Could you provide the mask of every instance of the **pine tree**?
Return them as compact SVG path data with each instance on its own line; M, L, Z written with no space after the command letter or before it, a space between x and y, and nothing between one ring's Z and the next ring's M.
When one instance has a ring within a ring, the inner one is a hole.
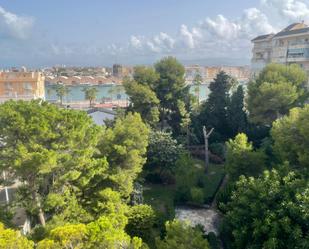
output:
M242 86L238 86L237 90L232 94L228 108L228 121L231 133L230 136L233 137L239 133L245 131L247 127L247 115L244 108L244 93L243 88Z

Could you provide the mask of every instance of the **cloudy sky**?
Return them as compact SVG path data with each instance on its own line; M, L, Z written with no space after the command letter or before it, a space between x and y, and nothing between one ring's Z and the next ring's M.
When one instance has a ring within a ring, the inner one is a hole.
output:
M20 66L37 67L49 66L57 64L76 65L110 65L114 63L135 64L149 64L166 55L174 55L186 64L198 63L211 65L220 64L236 64L240 65L249 64L251 47L250 40L257 35L279 31L292 22L298 22L303 20L309 24L309 0L189 0L125 0L121 1L109 0L29 0L25 1L17 0L0 0L0 67Z

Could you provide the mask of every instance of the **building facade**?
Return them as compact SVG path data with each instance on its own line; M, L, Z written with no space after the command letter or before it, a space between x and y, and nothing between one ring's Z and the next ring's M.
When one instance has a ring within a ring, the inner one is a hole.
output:
M269 34L256 37L252 41L254 45L253 47L252 54L251 69L254 76L259 72L269 63L276 63L288 65L296 63L306 71L309 76L309 26L302 22L303 23L295 23L290 25L278 33L276 34Z
M44 82L45 80L43 74L39 72L16 72L10 71L12 72L0 72L0 103L10 99L22 100L41 99L45 99L45 89Z
M186 82L188 85L193 84L194 79L196 75L196 74L200 74L202 76L203 82L204 84L208 84L214 80L219 72L223 71L230 76L234 78L241 83L245 84L249 81L250 75L250 70L249 66L219 66L207 67L196 65L192 65L194 66L186 66L185 69L185 76Z

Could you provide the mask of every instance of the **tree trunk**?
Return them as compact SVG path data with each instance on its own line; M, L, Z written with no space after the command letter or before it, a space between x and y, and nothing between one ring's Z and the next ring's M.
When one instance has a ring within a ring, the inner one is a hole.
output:
M208 171L209 165L209 155L208 150L209 152L208 147L208 138L206 138L205 141L205 173L209 172Z
M45 227L46 224L45 217L44 213L42 209L41 204L36 192L34 191L33 190L32 195L33 199L35 202L38 209L38 217L40 222L43 227Z
M205 173L207 174L209 166L209 154L208 143L208 139L213 131L214 130L213 128L207 133L206 127L204 125L203 128L204 141L205 145Z

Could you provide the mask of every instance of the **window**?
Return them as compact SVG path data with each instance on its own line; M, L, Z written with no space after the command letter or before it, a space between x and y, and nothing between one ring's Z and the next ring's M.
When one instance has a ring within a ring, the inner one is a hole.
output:
M27 95L31 95L32 93L32 84L30 83L25 82L24 84L23 82L24 94Z
M5 89L8 90L13 90L13 84L10 82L5 82Z

